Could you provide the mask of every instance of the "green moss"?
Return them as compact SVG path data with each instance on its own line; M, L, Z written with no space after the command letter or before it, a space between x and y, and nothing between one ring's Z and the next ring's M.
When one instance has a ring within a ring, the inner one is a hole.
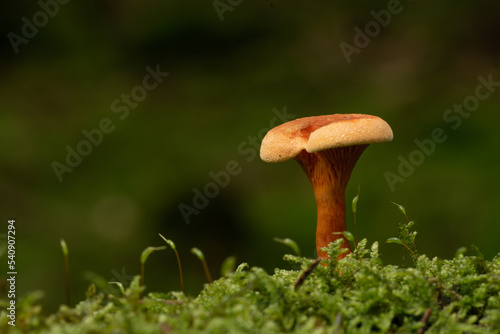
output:
M408 333L423 330L427 333L488 333L500 331L500 254L491 260L484 260L480 254L476 256L464 256L463 251L451 260L431 259L424 255L419 256L413 268L406 268L390 265L384 266L378 254L378 243L373 243L369 249L366 239L360 241L356 250L341 261L334 260L340 252L338 242L332 243L328 249L330 259L315 267L296 289L294 284L314 260L287 254L284 259L300 269L296 270L277 269L270 275L260 268L242 264L235 270L209 284L194 298L184 296L182 292L152 293L141 299L142 288L138 275L122 296L106 296L91 286L86 299L73 308L63 306L54 314L47 317L41 315L41 307L36 304L38 295L30 295L19 303L17 326L13 327L7 324L4 310L0 318L0 331L6 333L30 332L35 333L109 333L113 332L146 333L191 333L195 332L218 333L366 333L381 332Z

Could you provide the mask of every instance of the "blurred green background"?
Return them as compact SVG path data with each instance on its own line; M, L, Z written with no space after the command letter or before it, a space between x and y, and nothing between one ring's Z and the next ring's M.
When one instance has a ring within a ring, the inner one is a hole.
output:
M375 20L373 15L395 4L387 1L336 3L329 1L291 3L283 1L233 1L220 16L211 1L98 1L60 3L44 24L41 5L33 0L4 3L1 11L0 116L0 202L4 235L9 217L17 220L17 294L42 288L46 294L42 302L49 311L65 301L63 260L58 240L64 238L69 246L73 302L83 299L90 271L109 281L125 280L139 272L139 257L144 247L164 245L157 233L175 241L184 267L187 291L194 296L205 282L202 266L189 251L194 245L204 251L213 277L218 277L221 263L228 255L271 272L276 267L290 267L281 258L291 250L273 241L273 237L292 237L307 257L315 256L315 201L309 182L295 161L268 165L258 158L258 145L276 111L297 117L336 113L365 113L383 117L394 129L394 142L369 146L354 169L346 195L348 204L361 187L357 218L359 238L382 241L397 235L397 223L405 218L390 201L404 205L418 232L417 242L420 252L444 258L452 257L458 247L476 244L488 259L498 253L500 232L499 159L500 86L478 105L456 129L442 118L447 110L475 93L479 76L500 82L500 3L495 1L401 2L387 25L369 33L374 36L347 61L339 45L343 42L355 46L356 30ZM211 181L210 172L222 172L230 161L236 161L242 170L187 224L178 209L181 203L192 206L195 188L201 190ZM173 251L152 254L145 267L148 291L181 290ZM435 128L442 128L447 137L410 175L391 189L383 173L398 173L399 157L406 159L418 148L414 141L428 139ZM82 131L95 129L108 117L114 127L70 173L64 173L60 183L52 163L66 164L67 146L75 150L85 137ZM126 115L113 112L112 103L143 83L147 66L171 73ZM9 32L21 36L25 17L31 22L41 23L36 35L13 47ZM383 243L379 246L385 263L401 264L401 247ZM348 212L348 226L352 231L352 214Z

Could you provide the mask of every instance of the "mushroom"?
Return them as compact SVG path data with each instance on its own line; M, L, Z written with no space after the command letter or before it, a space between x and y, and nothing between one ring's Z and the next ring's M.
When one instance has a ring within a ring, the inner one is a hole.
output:
M346 238L338 232L346 231L346 217L345 190L352 171L358 159L369 144L392 141L393 133L389 125L379 117L361 114L336 114L330 115L307 117L293 120L271 129L262 140L260 152L261 159L267 162L280 162L295 158L302 168L311 182L316 199L317 211L316 246L318 257L328 258L327 253L321 249L340 237L345 238L342 247L351 250ZM340 255L339 259L344 257L345 253Z

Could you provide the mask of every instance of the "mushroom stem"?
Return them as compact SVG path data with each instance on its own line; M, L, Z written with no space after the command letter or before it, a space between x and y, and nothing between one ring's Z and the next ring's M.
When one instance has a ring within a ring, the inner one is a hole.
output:
M316 199L317 209L316 245L318 256L324 258L328 258L326 252L321 249L338 238L344 238L344 242L342 247L351 250L348 242L343 235L333 233L346 231L346 215L345 190L352 171L357 161L368 145L357 145L353 146L334 148L319 152L309 153L304 150L295 158L301 166L311 182ZM339 259L343 258L346 253L339 255Z

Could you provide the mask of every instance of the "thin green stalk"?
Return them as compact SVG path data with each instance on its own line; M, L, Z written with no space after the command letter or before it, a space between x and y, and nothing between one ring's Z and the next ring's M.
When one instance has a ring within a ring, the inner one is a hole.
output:
M70 295L70 287L69 266L69 253L67 245L64 239L63 240L62 238L60 242L64 258L65 274L66 295L66 303L69 307L71 302Z
M162 246L158 247L148 247L142 252L140 261L141 263L141 276L140 285L143 286L144 286L144 280L145 274L144 269L145 263L147 259L152 252L161 250L166 249L166 246Z
M179 255L177 251L174 243L170 240L165 238L165 237L160 234L159 234L162 239L173 249L176 255L179 269L180 275L181 286L183 294L185 295L185 293L183 279L182 269Z
M399 237L404 244L403 251L403 269L405 265L405 247L410 253L413 261L415 264L418 256L415 241L416 232L412 232L411 227L414 225L415 221L410 221L407 215L406 210L402 205L392 202L393 204L397 206L404 215L406 219L406 223L399 223L400 236Z
M212 283L213 281L208 268L204 255L200 249L199 251L199 249L195 247L191 249L191 251L194 255L198 257L198 259L202 262L204 269L206 277L209 283Z
M358 192L356 196L354 198L352 202L353 217L354 225L354 238L355 248L357 248L358 241L357 236L357 227L356 218L357 204L359 197L360 190L360 186L358 186Z

